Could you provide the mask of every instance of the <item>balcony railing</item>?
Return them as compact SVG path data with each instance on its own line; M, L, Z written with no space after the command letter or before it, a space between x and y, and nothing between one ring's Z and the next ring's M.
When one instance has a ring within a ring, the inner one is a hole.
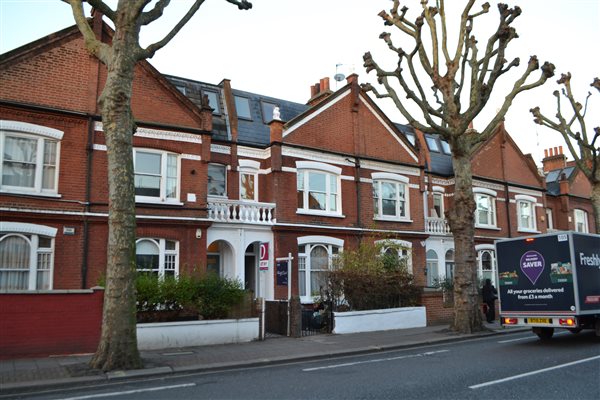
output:
M208 199L208 206L209 209L208 214L209 219L219 222L262 224L270 225L275 223L274 210L275 212L275 204L271 203L248 202L242 201L222 200Z
M451 233L450 228L448 224L446 219L442 218L438 218L426 217L425 220L425 228L427 233L439 235L450 235Z

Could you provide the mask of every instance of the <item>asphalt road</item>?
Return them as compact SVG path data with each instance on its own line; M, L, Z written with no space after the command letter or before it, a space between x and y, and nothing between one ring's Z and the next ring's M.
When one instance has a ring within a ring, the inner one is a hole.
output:
M426 399L600 399L600 342L590 330L576 335L564 331L557 332L551 341L543 342L529 332L488 337L451 343L356 356L208 373L191 374L118 383L93 387L75 388L23 397L30 399L138 399L142 400L161 399Z

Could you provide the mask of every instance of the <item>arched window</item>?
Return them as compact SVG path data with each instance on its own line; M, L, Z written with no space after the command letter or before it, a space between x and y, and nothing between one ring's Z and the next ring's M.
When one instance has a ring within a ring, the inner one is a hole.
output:
M179 242L162 239L139 239L136 243L136 264L138 272L143 272L155 274L161 277L168 276L178 276L178 250Z
M0 225L0 290L52 290L54 244L55 228L34 224L3 222Z
M451 249L446 252L445 259L445 271L446 271L445 275L446 279L448 279L452 280L454 276L454 251L455 250Z
M343 240L322 236L308 236L298 238L299 251L298 249L299 269L298 282L301 299L305 302L311 302L314 296L316 296L320 293L320 289L326 284L327 274L331 267L333 258L340 252L343 246Z
M496 280L496 258L494 249L492 245L483 245L479 246L476 246L477 253L478 271L478 275L482 285L486 279L490 279L493 285L497 287Z
M438 258L437 253L433 250L428 250L426 254L427 276L427 287L435 287L439 279L438 262Z

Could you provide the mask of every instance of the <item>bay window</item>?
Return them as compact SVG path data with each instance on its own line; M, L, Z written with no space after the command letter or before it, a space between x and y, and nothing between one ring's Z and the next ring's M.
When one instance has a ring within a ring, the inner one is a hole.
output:
M537 227L536 220L535 206L536 202L535 198L530 196L520 195L515 196L517 209L517 215L518 227L519 231L531 232L535 232Z
M481 228L494 228L497 226L496 219L496 192L491 190L480 188L474 188L476 206L475 219L475 226Z
M297 161L297 186L298 212L302 213L338 215L341 215L340 177L341 169L326 164L315 162L305 162Z
M134 149L135 189L136 201L145 202L165 202L178 203L179 197L179 158L177 154L169 153L162 151L143 149Z
M574 211L575 227L575 231L578 232L585 233L589 233L588 220L588 216L586 211L579 209L575 209Z
M298 238L298 257L299 261L298 265L299 271L298 280L299 290L302 301L307 302L311 302L315 296L319 295L320 289L325 287L327 283L327 273L332 267L333 259L339 254L343 247L343 240L322 236L308 236Z
M408 178L403 176L389 173L372 173L373 183L373 197L374 219L393 220L406 220L409 218L408 195Z
M2 191L33 194L56 194L58 185L60 142L63 132L47 127L16 121L0 120L0 156L1 182L0 187Z

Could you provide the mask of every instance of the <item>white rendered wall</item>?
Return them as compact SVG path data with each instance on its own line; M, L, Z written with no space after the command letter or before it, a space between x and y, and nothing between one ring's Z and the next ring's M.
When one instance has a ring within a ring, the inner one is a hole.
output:
M387 330L413 328L426 326L426 311L425 307L404 307L389 309L360 311L344 312L338 312L334 313L335 323L334 333L341 334Z

